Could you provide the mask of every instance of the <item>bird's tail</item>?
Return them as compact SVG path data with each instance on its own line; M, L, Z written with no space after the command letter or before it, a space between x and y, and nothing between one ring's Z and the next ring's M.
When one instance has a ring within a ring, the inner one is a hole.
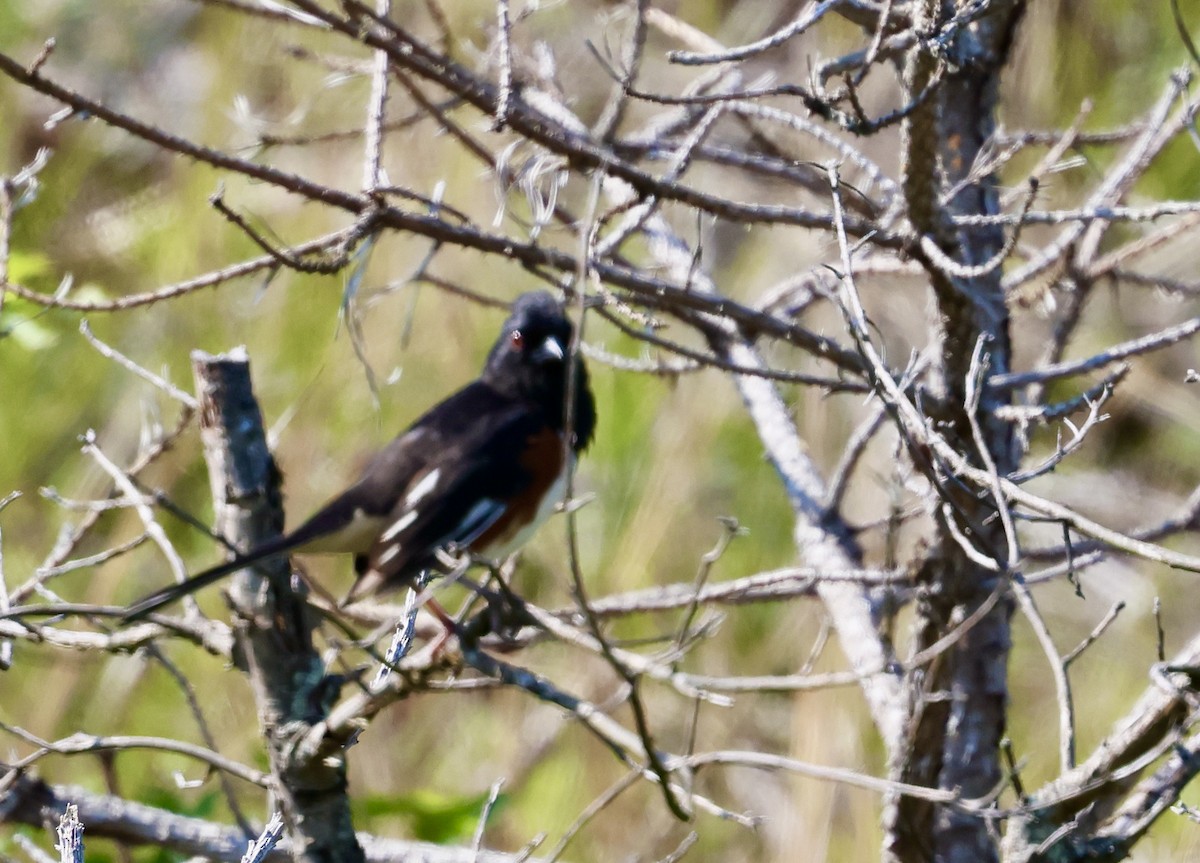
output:
M219 580L232 573L248 567L269 557L292 549L296 544L293 536L287 535L262 544L246 555L237 557L196 574L179 583L173 584L147 595L127 607L121 616L123 623L135 622L164 607Z

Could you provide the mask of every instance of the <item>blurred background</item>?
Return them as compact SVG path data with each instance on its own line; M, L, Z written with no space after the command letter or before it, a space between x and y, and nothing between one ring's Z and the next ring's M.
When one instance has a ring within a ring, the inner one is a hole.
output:
M106 495L109 480L79 452L79 436L93 428L107 453L127 465L147 437L175 422L180 406L95 351L78 331L84 316L99 339L190 391L189 352L247 347L294 523L343 486L363 460L427 407L476 374L503 315L410 279L432 250L426 239L389 233L381 237L366 268L358 309L376 396L341 315L346 276L261 275L125 312L85 315L7 298L0 321L0 494L25 493L0 514L4 574L10 586L29 579L77 516L38 493L47 487L72 500ZM310 33L186 0L0 0L0 50L26 64L54 37L46 75L170 132L342 188L359 188L369 79L366 54L341 55ZM12 175L44 148L53 150L36 198L16 213L10 267L13 280L50 293L70 276L75 299L110 299L175 283L261 253L207 202L215 191L283 243L298 243L346 225L344 216L160 151L99 123L73 119L45 128L60 105L0 78L0 172ZM788 504L730 382L712 370L667 379L591 362L601 424L577 480L594 499L578 516L583 569L594 596L693 579L728 516L745 528L714 567L720 581L797 563ZM589 802L626 772L608 750L555 709L510 690L414 696L376 719L350 755L359 828L383 835L468 842L490 784L506 781L487 835L488 847L514 851L544 832L552 845ZM1006 131L1063 128L1091 100L1085 130L1115 129L1140 117L1186 57L1166 3L1047 0L1030 4L1004 90L1002 116ZM1140 362L1085 449L1039 488L1119 528L1173 512L1198 484L1197 401L1181 372L1199 364L1188 344ZM1086 635L1117 600L1128 604L1113 629L1074 667L1081 753L1086 753L1143 688L1156 645L1151 606L1161 596L1167 653L1195 632L1195 576L1118 560L1086 574L1082 599L1064 582L1037 591L1062 653ZM50 740L77 732L195 736L193 719L170 675L148 660L18 647L15 667L0 678L0 720ZM756 832L702 817L692 860L867 860L879 857L878 795L779 774L733 769L701 775L698 787L728 807L765 817ZM681 752L695 720L698 748L751 749L880 774L882 756L857 688L739 697L733 708L693 707L672 692L645 688L663 746ZM522 199L426 121L389 132L384 163L392 183L443 199L481 224L504 224L520 235ZM583 119L596 119L611 87L584 44L619 43L629 30L628 9L615 3L530 3L513 36L529 56L543 44L558 64L544 71ZM813 601L735 607L683 667L706 675L795 673L823 637L823 612ZM823 235L691 224L680 229L704 240L705 260L722 291L751 303L794 274L836 254ZM182 788L176 777L204 778L186 759L133 753L110 758L45 758L39 775L207 817L230 820L214 782ZM1057 774L1052 680L1027 626L1016 620L1011 668L1011 735L1029 787ZM626 792L573 842L565 857L578 860L654 860L670 852L692 827L673 822L651 786ZM225 754L263 767L253 704L242 677L183 644L170 656L193 681ZM170 579L166 564L149 543L114 562L56 578L52 588L70 601L123 603ZM729 46L751 41L791 20L804 4L756 0L656 4ZM1195 313L1190 296L1096 296L1080 354ZM785 387L804 438L829 472L863 409L863 398ZM872 279L873 319L898 362L922 340L929 300L921 283ZM516 573L517 590L545 607L570 604L565 525L555 520L528 546ZM517 266L450 247L436 252L430 273L505 301L542 284ZM207 480L194 427L143 478L203 521L211 518ZM606 666L551 643L515 657L580 695L601 704L618 688ZM444 5L458 61L475 69L488 63L495 5L463 0ZM1141 199L1194 199L1200 186L1200 162L1193 141L1182 138L1137 189ZM862 34L847 23L824 25L770 59L802 80L813 62L859 48ZM865 525L889 513L895 453L882 439L847 505L853 522ZM1200 827L1168 816L1139 847L1134 860L1188 860L1200 855ZM1115 152L1098 147L1044 191L1063 202L1091 185ZM1047 332L1045 295L1014 307L1014 340L1031 358ZM192 571L220 557L211 540L164 514L163 523ZM644 80L667 92L691 76L662 59L675 44L652 32ZM652 351L589 316L586 341L620 357L653 358ZM141 532L133 514L108 514L80 552L93 553ZM1194 278L1194 249L1175 243L1154 258L1165 277ZM336 559L307 565L336 594L350 585L349 563ZM895 176L895 136L857 143ZM671 631L671 619L638 618L618 631L630 639ZM436 32L425 3L395 3L416 32ZM729 197L770 201L779 189L748 180ZM780 347L769 358L784 368L816 369L810 358ZM815 672L845 667L834 643L813 660ZM413 104L395 87L388 117L403 121ZM561 195L582 203L588 187L574 175ZM1200 25L1200 1L1179 0L1184 20ZM116 858L114 847L94 842L89 860ZM568 246L573 236L549 227L544 242ZM863 542L882 565L887 550L868 533ZM243 788L249 813L263 816L255 789ZM3 750L22 755L30 746L8 735ZM879 111L895 93L867 93ZM1053 429L1038 439L1041 453L1054 449ZM204 607L219 612L222 600L209 590ZM1 834L0 853L18 854Z

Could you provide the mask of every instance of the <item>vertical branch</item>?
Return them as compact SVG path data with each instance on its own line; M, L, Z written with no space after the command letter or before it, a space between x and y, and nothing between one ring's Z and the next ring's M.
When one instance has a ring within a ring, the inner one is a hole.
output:
M904 156L902 183L909 219L917 231L938 238L939 233L937 198L938 107L936 99L924 99L915 107L902 127ZM908 55L904 76L908 97L914 100L929 87L938 61L921 39L933 26L938 0L919 0L913 7L913 28L918 41Z
M375 50L372 61L372 84L369 105L370 113L364 129L365 151L363 190L368 194L376 194L378 189L386 183L382 168L382 156L385 127L386 106L388 95L388 57L385 51ZM390 13L390 0L377 0L376 12L379 17L386 19Z
M232 593L237 612L235 630L251 681L271 765L274 788L299 860L311 863L362 863L364 856L352 829L346 787L346 764L340 753L322 753L316 758L296 747L311 725L324 717L324 669L312 642L313 623L302 590L293 584L287 560L277 557L236 575ZM277 535L284 525L278 470L267 446L261 415L252 391L247 354L240 349L223 356L212 356L196 351L192 358L200 405L201 430L215 506L217 529L243 551Z
M497 0L497 33L499 76L498 96L492 131L497 132L504 131L507 127L508 117L512 98L513 78L511 43L511 26L509 5L508 0Z
M1013 0L993 3L978 20L960 28L945 49L949 69L932 98L917 107L905 124L904 187L910 220L917 231L958 262L973 265L988 261L1006 249L1002 229L950 231L950 214L990 215L1001 211L993 176L972 174L994 129L999 75L1024 4ZM912 682L910 740L903 762L893 765L892 779L955 790L979 798L997 787L1003 776L998 750L1006 726L1007 678L1012 598L1005 592L971 629ZM976 345L987 343L986 365L996 371L1010 369L1009 321L998 267L965 279L925 257L922 263L938 308L936 337L942 350L935 418L953 449L1000 477L1015 469L1018 457L1011 428L995 418L995 408L1005 396L984 385L978 393L970 392ZM1004 502L967 495L947 495L955 481L950 479L936 508L937 533L920 576L927 589L916 616L916 647L923 651L990 601L1010 573L990 571L983 561L1009 561L1016 541L998 510ZM890 801L885 817L885 852L892 860L985 861L998 859L996 846L984 820L909 797ZM938 60L927 41L939 21L952 18L960 6L944 0L923 0L915 6L914 41L905 73L911 99L931 81ZM942 204L942 187L957 190L948 204Z
M84 829L79 817L77 806L73 803L67 805L57 827L58 847L60 863L84 863L84 845L82 839Z

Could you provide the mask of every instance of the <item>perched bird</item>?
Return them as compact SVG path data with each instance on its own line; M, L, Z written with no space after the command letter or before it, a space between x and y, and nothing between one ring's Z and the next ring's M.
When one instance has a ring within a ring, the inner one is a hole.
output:
M571 439L565 441L568 353L573 327L558 303L546 292L529 292L517 298L479 378L431 408L370 461L358 480L296 529L228 561L154 593L129 606L123 618L132 622L237 570L282 552L353 553L358 577L348 600L409 585L424 571L437 568L437 551L452 548L498 559L518 548L553 510L563 495L568 463L592 441L597 414L583 361L576 357Z

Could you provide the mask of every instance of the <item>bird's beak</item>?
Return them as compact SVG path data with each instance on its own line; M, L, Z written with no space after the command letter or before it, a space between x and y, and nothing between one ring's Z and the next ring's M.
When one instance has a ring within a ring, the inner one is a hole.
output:
M564 347L556 337L549 336L536 349L531 356L537 363L546 363L554 361L562 361L565 355Z

